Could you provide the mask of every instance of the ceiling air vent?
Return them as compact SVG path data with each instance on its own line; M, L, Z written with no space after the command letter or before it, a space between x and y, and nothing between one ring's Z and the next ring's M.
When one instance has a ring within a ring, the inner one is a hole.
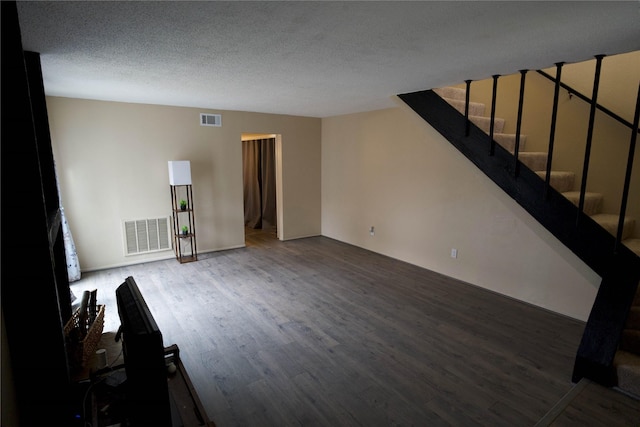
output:
M221 127L221 115L219 114L212 114L200 113L200 125L203 126L210 126Z

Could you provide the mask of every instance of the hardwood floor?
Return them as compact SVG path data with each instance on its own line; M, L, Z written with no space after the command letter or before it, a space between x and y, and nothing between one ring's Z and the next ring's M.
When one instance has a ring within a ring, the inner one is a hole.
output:
M198 261L181 265L175 259L87 273L71 286L77 297L84 290L98 288L98 303L106 305L105 331L116 330L119 323L115 302L115 288L128 276L133 276L162 331L166 346L177 343L185 366L209 417L219 426L357 426L444 425L467 426L534 426L572 389L571 376L575 353L581 338L584 323L546 311L424 269L323 237L317 237L281 242L272 235L248 231L246 248L198 255ZM599 425L598 407L589 412L593 425Z

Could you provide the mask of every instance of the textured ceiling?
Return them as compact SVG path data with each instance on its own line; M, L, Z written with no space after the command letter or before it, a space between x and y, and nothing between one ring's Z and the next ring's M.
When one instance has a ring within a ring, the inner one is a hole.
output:
M56 96L322 117L394 107L393 95L528 69L548 68L558 61L578 62L598 54L612 55L640 49L640 10L638 1L534 2L429 1L391 2L375 1L341 2L160 1L17 2L24 49L40 53L46 94Z

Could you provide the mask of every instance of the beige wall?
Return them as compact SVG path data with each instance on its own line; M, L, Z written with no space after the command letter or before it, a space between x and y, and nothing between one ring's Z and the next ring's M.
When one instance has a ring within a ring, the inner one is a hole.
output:
M244 246L241 145L241 133L271 133L280 135L282 143L282 196L279 202L282 207L283 221L280 231L284 240L320 234L320 119L277 115L97 101L48 97L47 103L53 148L58 171L63 204L78 251L81 270L86 271L173 257L172 251L124 257L122 221L128 220L171 216L171 206L167 161L172 160L190 160L191 164L198 253ZM222 113L222 127L203 127L198 124L200 112Z
M632 123L636 104L638 85L640 81L640 51L632 52L604 57L602 63L598 94L598 103L605 106L612 111ZM593 91L594 75L596 63L595 58L584 62L564 64L562 70L562 81L590 98ZM555 67L544 71L555 76Z
M399 108L322 119L322 234L326 236L377 252L582 320L586 320L601 279L556 239L430 126L399 102ZM457 259L451 257L451 248L459 250ZM375 236L370 236L368 229L375 226Z

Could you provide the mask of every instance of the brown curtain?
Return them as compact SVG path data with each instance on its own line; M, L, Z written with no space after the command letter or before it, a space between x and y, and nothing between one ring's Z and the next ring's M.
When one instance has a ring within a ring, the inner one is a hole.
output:
M247 227L272 231L276 229L276 208L275 185L275 138L243 141L244 207L244 222Z

